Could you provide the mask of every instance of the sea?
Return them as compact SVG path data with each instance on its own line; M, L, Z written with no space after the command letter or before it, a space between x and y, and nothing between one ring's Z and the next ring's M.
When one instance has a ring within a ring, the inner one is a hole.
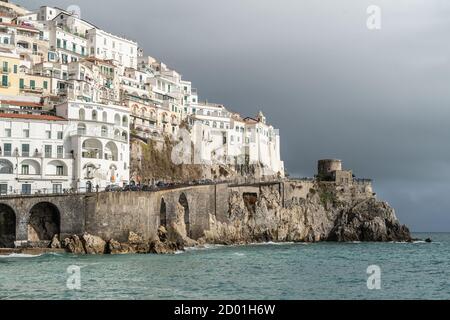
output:
M124 255L80 256L68 254L47 254L36 256L17 254L0 257L0 299L42 299L46 300L99 299L105 300L114 299L192 299L196 300L211 299L291 300L342 299L450 299L450 233L420 233L413 236L422 239L431 238L433 242L418 241L411 243L317 243L310 244L292 243L270 243L241 246L208 246L192 249L172 255Z

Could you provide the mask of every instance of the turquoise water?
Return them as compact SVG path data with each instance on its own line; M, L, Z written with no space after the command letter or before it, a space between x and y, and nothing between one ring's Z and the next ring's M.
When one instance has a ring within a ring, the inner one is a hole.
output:
M273 244L197 249L174 255L81 256L49 254L35 257L21 256L0 257L0 299L7 299L355 299L450 299L450 234L414 234L419 238L433 237L432 244L419 242L411 244L395 243L358 243L338 244L330 243L308 244ZM378 265L381 269L381 290L371 290L367 288L367 269L368 265ZM81 290L69 290L66 285L68 277L67 268L72 265L80 266Z

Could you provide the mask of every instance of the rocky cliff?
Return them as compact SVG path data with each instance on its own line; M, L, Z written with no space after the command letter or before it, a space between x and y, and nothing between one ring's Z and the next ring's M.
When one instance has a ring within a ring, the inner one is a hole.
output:
M282 242L286 241L303 242L330 241L412 241L411 236L407 227L400 225L394 211L386 202L378 201L372 193L358 194L351 193L332 184L322 184L316 182L310 190L305 198L294 198L290 203L283 206L280 194L276 188L266 187L262 188L260 195L253 204L245 201L239 193L232 193L230 197L229 221L217 222L214 216L210 217L210 228L200 242L223 244L242 244L254 242L265 242L269 241Z
M127 243L120 243L112 239L104 239L86 234L79 236L75 235L62 241L61 246L70 252L80 254L96 254L109 253L113 254L132 253L174 253L188 247L206 244L246 244L260 242L307 242L330 241L340 242L357 241L412 241L408 228L400 224L393 209L385 202L379 201L372 192L371 184L355 184L341 185L327 182L310 181L303 183L285 183L283 189L277 184L259 186L259 193L244 193L239 188L229 193L227 217L219 222L215 215L209 215L209 226L200 239L189 239L189 226L185 224L184 207L178 203L174 213L165 226L161 225L154 239L146 239L131 231ZM52 243L52 247L59 248L56 237ZM290 188L290 193L285 191Z

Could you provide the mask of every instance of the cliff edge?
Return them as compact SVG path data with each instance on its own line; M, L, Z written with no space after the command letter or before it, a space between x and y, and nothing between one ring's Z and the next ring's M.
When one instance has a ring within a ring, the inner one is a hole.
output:
M352 241L412 241L411 235L407 227L400 224L393 209L386 202L378 201L368 186L353 185L349 186L340 186L334 183L325 183L317 181L304 183L300 188L310 187L307 191L303 191L304 197L294 197L287 203L283 204L280 191L276 188L268 186L262 188L259 197L252 199L246 199L236 192L231 194L229 200L229 213L228 221L218 222L214 216L210 216L210 230L205 231L205 235L200 241L205 243L226 244L242 244L256 242L302 242L335 241L341 242ZM290 188L296 188L294 183Z

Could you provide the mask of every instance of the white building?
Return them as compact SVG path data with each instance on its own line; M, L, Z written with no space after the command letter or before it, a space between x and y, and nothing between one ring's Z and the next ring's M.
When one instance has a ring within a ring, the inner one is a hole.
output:
M0 194L7 194L21 193L28 194L39 192L59 193L66 189L72 188L73 166L74 161L71 152L70 142L66 136L68 121L62 118L54 116L32 114L0 113Z
M138 51L138 46L136 42L111 34L99 29L94 28L87 32L88 48L89 55L102 60L113 60L124 68L130 68L137 69Z
M192 127L192 138L195 148L195 164L256 165L261 168L260 176L284 176L284 164L280 156L280 138L278 130L267 124L264 115L260 112L256 119L248 118L243 119L237 114L230 112L220 105L206 104L199 104L195 114L191 116L190 123Z
M77 189L84 190L91 190L97 186L102 189L111 184L117 184L121 185L128 184L129 180L130 149L129 138L129 112L127 108L119 106L70 101L55 107L58 116L68 119L69 123L67 131L74 158L74 179Z

